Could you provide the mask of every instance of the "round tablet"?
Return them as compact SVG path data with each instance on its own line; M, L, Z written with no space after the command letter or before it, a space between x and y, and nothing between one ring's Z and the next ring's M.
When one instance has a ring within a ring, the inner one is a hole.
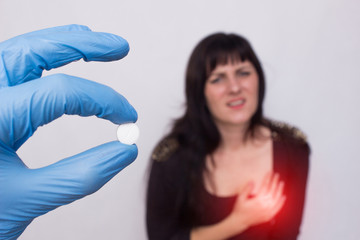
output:
M117 131L117 137L120 142L126 144L130 145L135 144L139 136L139 130L138 126L134 123L128 123L119 125Z

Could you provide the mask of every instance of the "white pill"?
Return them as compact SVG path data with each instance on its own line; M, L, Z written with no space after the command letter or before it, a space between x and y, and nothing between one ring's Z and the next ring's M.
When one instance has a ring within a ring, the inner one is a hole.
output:
M138 126L134 123L128 123L119 125L117 131L117 137L120 142L126 144L130 145L134 144L138 140L139 134L139 130Z

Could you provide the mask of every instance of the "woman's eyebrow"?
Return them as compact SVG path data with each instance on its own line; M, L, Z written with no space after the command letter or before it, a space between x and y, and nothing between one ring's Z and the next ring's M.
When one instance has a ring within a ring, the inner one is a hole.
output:
M224 76L226 75L225 71L226 72L225 70L218 70L213 72L208 76L217 75L217 76L219 75ZM249 65L243 65L245 66L240 66L236 68L235 67L235 71L239 71L246 70L250 68L251 70L251 66Z
M237 68L235 69L238 70L242 70L246 69L251 68L251 65L243 65L245 66L240 66Z
M214 76L221 76L222 77L227 75L222 71L217 71L219 72L215 72L211 73L209 77Z

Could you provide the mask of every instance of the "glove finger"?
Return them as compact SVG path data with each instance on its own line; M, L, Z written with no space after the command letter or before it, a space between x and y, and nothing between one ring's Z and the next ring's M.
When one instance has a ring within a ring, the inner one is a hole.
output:
M88 27L83 25L74 24L70 24L70 25L59 26L43 29L38 30L22 34L12 38L10 38L14 40L16 39L20 39L38 35L39 36L46 34L52 34L57 32L61 32L84 31L90 31L92 30Z
M27 33L13 37L16 38L26 37L39 35L46 34L50 34L58 32L62 32L83 31L90 31L92 30L88 27L83 25L74 24L70 24L70 25L59 26L43 29L38 30Z
M33 219L50 211L58 207L72 202L95 192L99 189L123 169L136 159L138 152L136 145L127 145L114 141L96 147L43 168L35 169L22 169L11 177L4 178L5 182L0 183L3 188L0 194L0 220L6 224L16 222L22 224L10 225L13 227L12 232L20 234Z
M44 69L48 70L62 66L82 58L86 61L111 61L118 60L126 56L129 50L129 46L126 40L119 36L109 33L93 32L85 26L74 25L66 26L41 30L18 36L1 43L0 44L0 87L12 86L41 77L42 73Z
M0 113L0 126L2 130L0 133L0 140L11 149L15 151L35 132L37 128L54 120L65 114L71 115L90 116L94 115L100 118L106 119L116 124L128 122L135 122L137 119L137 114L135 110L124 97L109 87L95 82L76 77L63 74L55 74L13 87L4 89L0 89Z

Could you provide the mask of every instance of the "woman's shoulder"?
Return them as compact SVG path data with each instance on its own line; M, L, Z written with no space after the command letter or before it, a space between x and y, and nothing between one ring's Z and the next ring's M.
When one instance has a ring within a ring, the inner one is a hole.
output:
M308 142L306 134L299 128L298 127L288 123L279 121L271 120L267 120L267 124L271 131L272 137L276 140L280 140L295 143L293 144L308 145Z
M271 130L272 134L272 138L276 147L275 155L275 159L277 159L277 165L280 166L284 163L291 172L296 169L297 173L302 173L306 178L309 167L309 158L311 151L306 135L302 130L295 126L288 123L277 121L269 121L270 124L268 125Z
M177 139L173 137L165 137L157 144L152 153L151 157L154 161L158 162L162 162L166 161L177 151L179 147L179 143Z

